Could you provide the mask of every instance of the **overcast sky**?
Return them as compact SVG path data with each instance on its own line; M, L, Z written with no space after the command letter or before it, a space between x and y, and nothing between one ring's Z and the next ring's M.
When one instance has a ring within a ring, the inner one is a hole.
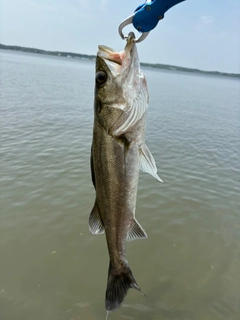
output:
M138 5L142 4L145 0L6 0L0 0L0 43L8 45L17 45L52 50L66 51L89 54L96 54L98 44L104 44L118 50L122 50L125 43L118 34L118 25L126 18L132 14ZM142 43L138 44L139 58L143 62L168 64L208 70L216 70L226 72L240 73L240 0L186 0L167 11L164 18Z

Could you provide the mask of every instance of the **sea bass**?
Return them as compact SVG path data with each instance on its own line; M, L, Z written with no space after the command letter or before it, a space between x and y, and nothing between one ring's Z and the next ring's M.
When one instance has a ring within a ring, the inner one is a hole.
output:
M105 307L108 312L119 308L130 287L141 291L128 264L125 251L126 241L142 238L147 238L147 234L135 218L135 210L139 173L139 169L149 173L160 181L154 159L145 144L144 138L145 124L149 98L146 79L140 67L134 34L130 33L124 50L119 53L105 46L99 46L96 61L96 65L93 137L91 153L91 163L92 181L96 191L96 200L89 219L89 229L94 234L101 234L105 232L110 259L105 303Z

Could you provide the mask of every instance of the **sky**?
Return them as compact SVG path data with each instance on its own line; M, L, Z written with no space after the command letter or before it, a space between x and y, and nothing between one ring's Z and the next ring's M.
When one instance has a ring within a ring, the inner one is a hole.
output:
M120 51L124 48L125 41L121 39L118 33L118 25L135 11L139 5L146 1L143 0L32 0L0 0L0 43L7 45L16 45L48 50L73 52L87 54L96 54L98 45L103 44ZM138 44L139 57L141 62L160 63L212 71L217 71L233 73L240 73L240 0L187 0L166 11L164 19L160 21L155 29L151 31L147 38L142 42ZM138 32L132 25L124 29L126 33L133 30L137 36Z

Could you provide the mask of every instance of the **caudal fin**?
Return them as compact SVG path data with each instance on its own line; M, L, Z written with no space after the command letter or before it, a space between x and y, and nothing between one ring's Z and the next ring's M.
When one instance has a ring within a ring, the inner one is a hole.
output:
M126 263L123 267L122 270L116 270L111 266L111 262L110 262L108 274L108 278L106 294L105 303L105 307L108 312L113 311L119 308L124 299L125 295L126 296L129 289L132 288L139 290L142 293L140 288L137 283L132 274L132 272L128 265Z

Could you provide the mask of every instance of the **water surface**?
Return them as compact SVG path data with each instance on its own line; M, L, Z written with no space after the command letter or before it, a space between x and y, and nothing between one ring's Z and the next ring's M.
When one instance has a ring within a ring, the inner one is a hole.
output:
M104 236L92 236L88 230L88 219L95 197L90 175L89 162L93 117L94 61L62 58L14 52L0 51L0 294L0 320L101 320L105 318L104 300L109 259ZM130 290L120 310L110 315L108 319L168 320L238 320L240 316L240 199L240 81L231 78L202 76L184 73L166 72L145 68L150 94L150 102L146 134L147 144L155 158L163 185L145 173L140 173L139 187L136 212L137 218L148 234L147 240L128 243L128 258L135 277L148 298L141 296L136 290Z

